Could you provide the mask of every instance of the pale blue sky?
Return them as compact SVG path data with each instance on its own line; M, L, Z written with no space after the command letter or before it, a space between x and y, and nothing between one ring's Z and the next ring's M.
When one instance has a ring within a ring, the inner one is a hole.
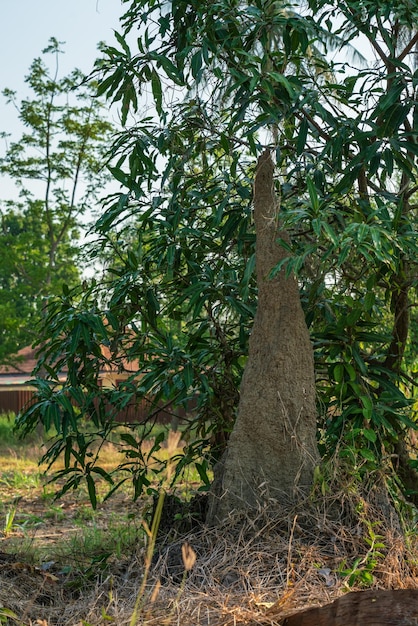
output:
M128 7L119 0L0 0L0 93L6 87L17 91L19 99L29 96L30 92L24 83L24 79L34 58L41 55L42 49L46 47L50 37L55 37L60 41L66 42L65 53L60 59L61 75L64 75L76 67L87 73L91 70L95 59L98 55L97 43L104 40L110 43L114 41L113 30L119 30L119 18ZM19 126L16 113L12 106L6 106L4 96L0 95L0 130L19 134Z
M18 113L12 105L7 105L2 93L6 87L16 91L18 101L31 96L31 91L25 83L24 79L34 58L40 57L51 36L64 43L65 54L61 55L59 76L64 76L77 67L86 74L90 72L99 53L97 47L98 41L115 42L113 30L119 30L119 18L129 6L119 0L0 0L0 132L11 133L11 140L18 140L24 129L18 119ZM17 192L11 180L6 177L0 177L0 200L14 198ZM0 156L4 155L6 144L0 139Z

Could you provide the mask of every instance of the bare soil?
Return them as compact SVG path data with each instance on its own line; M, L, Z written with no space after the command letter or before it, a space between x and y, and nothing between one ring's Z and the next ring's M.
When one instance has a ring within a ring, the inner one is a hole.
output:
M287 616L305 608L325 604L355 589L418 589L418 551L416 533L401 534L374 503L346 490L322 498L306 500L296 508L272 501L270 507L254 511L251 517L231 517L220 529L197 528L184 535L162 528L145 585L141 593L145 574L147 533L142 520L150 521L151 502L133 503L128 494L120 493L92 513L86 491L71 492L58 502L52 500L52 488L39 478L31 482L38 470L36 463L26 459L22 469L17 469L18 457L0 469L0 623L45 626L133 625L230 626L279 626ZM185 573L181 547L187 542L196 554L196 562L191 572ZM15 510L13 521L8 528L7 515Z

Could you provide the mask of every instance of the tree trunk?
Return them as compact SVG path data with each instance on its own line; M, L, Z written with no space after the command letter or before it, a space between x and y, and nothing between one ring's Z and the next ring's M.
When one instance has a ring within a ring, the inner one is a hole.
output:
M258 291L258 305L249 346L249 355L242 381L237 419L225 453L215 469L215 477L210 497L207 523L212 524L222 523L232 511L246 511L269 498L290 500L294 498L298 490L308 491L312 482L313 470L317 462L315 389L313 351L301 304L297 280L293 275L286 277L283 270L273 279L269 278L270 271L288 254L277 242L278 237L285 238L287 233L278 231L278 205L273 182L274 167L270 154L267 150L259 159L254 185L254 215L256 231L256 260Z

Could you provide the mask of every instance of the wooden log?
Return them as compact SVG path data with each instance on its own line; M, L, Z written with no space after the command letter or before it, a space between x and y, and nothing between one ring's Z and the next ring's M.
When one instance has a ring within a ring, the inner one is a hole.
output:
M283 626L418 626L418 589L403 589L401 590L381 590L357 592L351 592L326 605L305 610L287 617L283 622Z

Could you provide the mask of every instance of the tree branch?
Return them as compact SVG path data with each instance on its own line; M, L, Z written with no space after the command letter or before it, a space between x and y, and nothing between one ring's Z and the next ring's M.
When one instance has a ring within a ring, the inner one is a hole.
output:
M403 61L403 60L411 51L413 47L417 44L418 44L418 31L406 46L399 56L397 58L398 61Z

